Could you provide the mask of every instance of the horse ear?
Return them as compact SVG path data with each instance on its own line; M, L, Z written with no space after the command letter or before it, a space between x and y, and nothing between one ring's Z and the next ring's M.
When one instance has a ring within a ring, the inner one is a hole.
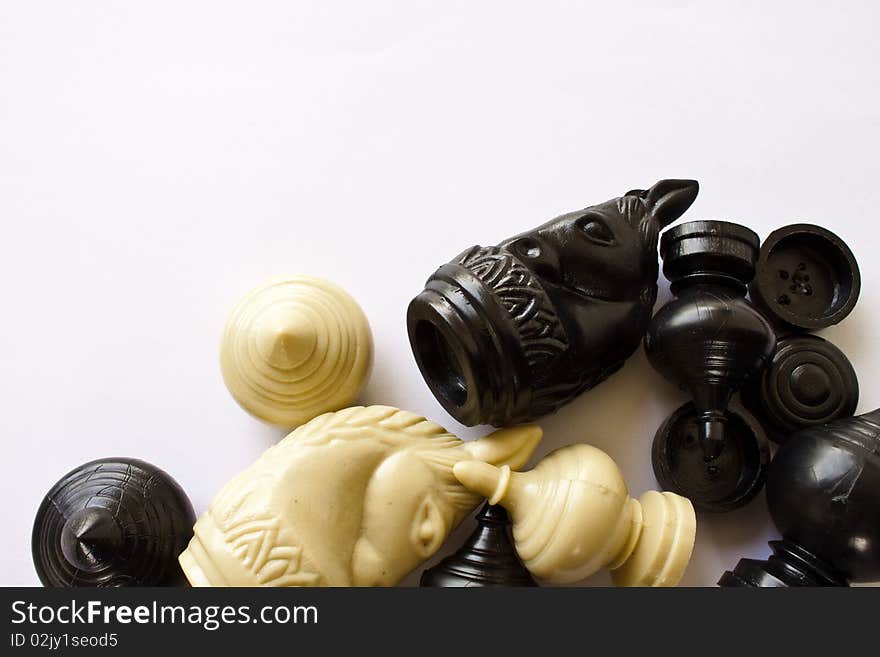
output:
M699 190L699 183L694 180L666 179L660 181L647 190L638 194L644 199L645 205L649 212L657 221L661 229L680 217L691 205L695 200Z
M440 547L449 533L449 528L445 520L444 515L435 499L429 495L418 508L414 522L411 537L413 548L421 558L426 559L433 555Z
M484 437L477 440L465 442L464 447L473 459L499 466L506 465L515 470L522 468L528 461L542 437L542 429L535 425L523 425L498 430Z

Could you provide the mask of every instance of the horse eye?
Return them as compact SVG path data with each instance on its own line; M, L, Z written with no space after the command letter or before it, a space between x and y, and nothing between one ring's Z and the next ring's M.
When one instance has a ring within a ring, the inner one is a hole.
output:
M581 221L580 226L583 233L591 240L602 245L608 245L613 244L615 240L613 234L604 222L600 219L592 217L584 217Z
M536 240L529 238L523 238L515 245L520 253L520 254L528 258L538 258L541 254L541 248L539 244Z

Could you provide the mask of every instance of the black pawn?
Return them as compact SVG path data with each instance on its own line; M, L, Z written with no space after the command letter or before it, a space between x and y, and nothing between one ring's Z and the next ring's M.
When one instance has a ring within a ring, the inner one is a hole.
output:
M779 449L768 470L766 483L767 505L774 523L782 535L782 540L770 543L774 554L766 560L742 559L732 571L725 572L718 583L724 586L772 587L809 586L845 586L852 582L875 582L880 580L880 409L867 414L843 419L821 426L808 428L796 433Z
M452 587L539 586L517 556L510 535L510 522L507 512L501 507L486 503L476 516L477 527L459 550L431 568L424 571L419 584L424 587Z
M754 275L759 243L757 235L745 226L721 221L693 221L676 226L663 234L660 247L664 273L676 298L662 307L652 319L645 340L646 354L652 366L666 378L691 393L698 413L698 434L707 459L715 458L723 445L726 407L732 395L751 376L761 370L775 349L775 337L772 327L745 299L748 284Z
M653 466L663 486L689 498L702 510L727 511L749 502L760 489L768 451L763 431L753 429L750 422L731 424L730 399L751 378L758 375L774 351L776 339L772 326L746 299L747 285L753 277L760 245L756 233L741 225L720 221L694 221L675 226L662 235L660 246L664 272L674 297L653 316L644 341L648 362L665 378L689 392L692 398L691 412L680 410L659 430L653 454Z

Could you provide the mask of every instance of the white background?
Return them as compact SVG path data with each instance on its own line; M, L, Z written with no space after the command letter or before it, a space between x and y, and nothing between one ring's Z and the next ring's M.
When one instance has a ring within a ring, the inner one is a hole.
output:
M860 262L864 286L858 307L844 323L824 333L848 354L861 375L862 412L880 404L880 352L872 348L878 303L877 154L880 149L878 2L376 2L154 2L4 2L0 7L0 354L0 427L3 443L1 584L37 584L30 556L30 525L42 495L68 470L92 458L125 455L153 461L180 481L200 513L220 486L283 434L248 417L230 398L220 378L217 351L224 315L246 291L270 275L301 272L325 276L347 288L365 309L375 334L376 364L362 400L416 410L468 438L484 434L484 428L463 429L445 414L422 381L409 350L404 319L406 305L433 269L472 244L491 244L555 216L670 177L696 177L703 190L686 217L742 221L764 236L780 225L802 220L828 226L849 242ZM613 378L541 422L546 434L539 455L572 442L593 442L617 459L635 495L655 486L649 449L655 429L686 397L649 368L641 351ZM709 586L742 556L764 557L775 534L761 497L737 513L699 517L697 547L683 583ZM459 544L471 521L443 550ZM586 583L609 583L605 572Z

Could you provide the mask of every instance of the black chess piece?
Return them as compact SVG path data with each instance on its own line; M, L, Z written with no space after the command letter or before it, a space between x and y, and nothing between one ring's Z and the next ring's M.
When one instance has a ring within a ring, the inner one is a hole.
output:
M672 490L692 499L695 505L705 510L727 510L743 504L753 497L762 476L766 446L759 444L746 449L741 440L765 441L763 433L751 431L749 422L729 436L725 430L728 419L727 409L732 395L751 377L759 373L773 352L776 340L771 324L745 299L748 284L754 274L759 242L754 232L741 225L718 221L694 221L675 226L663 234L660 247L664 274L670 281L674 299L662 307L651 320L645 339L647 359L658 372L690 393L695 411L696 439L702 453L700 459L685 458L671 442L654 451L654 470L662 481L662 473L677 472L678 487ZM711 482L723 486L725 481L739 482L738 487L719 497ZM736 463L744 468L740 473L719 471ZM706 472L684 473L683 467L698 468ZM729 458L745 449L748 456ZM664 441L662 426L656 440Z
M837 420L828 424L804 429L791 436L779 449L768 470L766 488L768 510L783 539L769 543L775 554L766 560L742 559L733 570L724 573L718 583L723 586L772 587L801 586L846 586L851 583L880 581L880 409L863 415Z
M809 335L789 335L778 340L777 347L769 363L760 376L747 384L741 395L743 404L759 419L771 440L778 443L784 442L791 434L806 427L819 425L853 415L858 404L859 388L856 372L847 357L833 344L817 336Z
M423 291L408 305L407 320L409 338L419 369L436 398L454 418L465 425L488 424L502 426L527 421L553 411L614 373L637 348L650 318L657 291L658 266L656 251L658 231L685 212L697 195L698 183L690 180L663 180L646 190L634 190L619 198L558 217L534 230L521 234L492 247L472 246L430 276Z
M32 553L37 575L46 587L174 586L187 584L177 559L191 538L195 515L186 494L167 473L144 461L125 458L108 458L89 462L71 471L56 483L43 500L36 515L32 536Z
M482 587L505 586L539 586L519 559L510 536L510 519L503 507L486 503L476 515L477 527L460 549L423 573L419 584L424 587Z
M716 457L707 461L703 447L698 437L699 417L693 402L688 402L670 415L656 433L652 447L652 462L657 480L663 489L673 491L686 491L695 509L702 511L725 512L744 506L758 494L764 485L766 469L770 461L769 443L760 423L741 406L733 402L728 404L725 414L724 446Z
M794 224L774 230L763 243L757 266L757 274L750 286L750 295L756 306L767 316L786 329L813 331L839 323L853 310L859 296L861 279L858 264L851 250L841 238L823 227L809 224Z

